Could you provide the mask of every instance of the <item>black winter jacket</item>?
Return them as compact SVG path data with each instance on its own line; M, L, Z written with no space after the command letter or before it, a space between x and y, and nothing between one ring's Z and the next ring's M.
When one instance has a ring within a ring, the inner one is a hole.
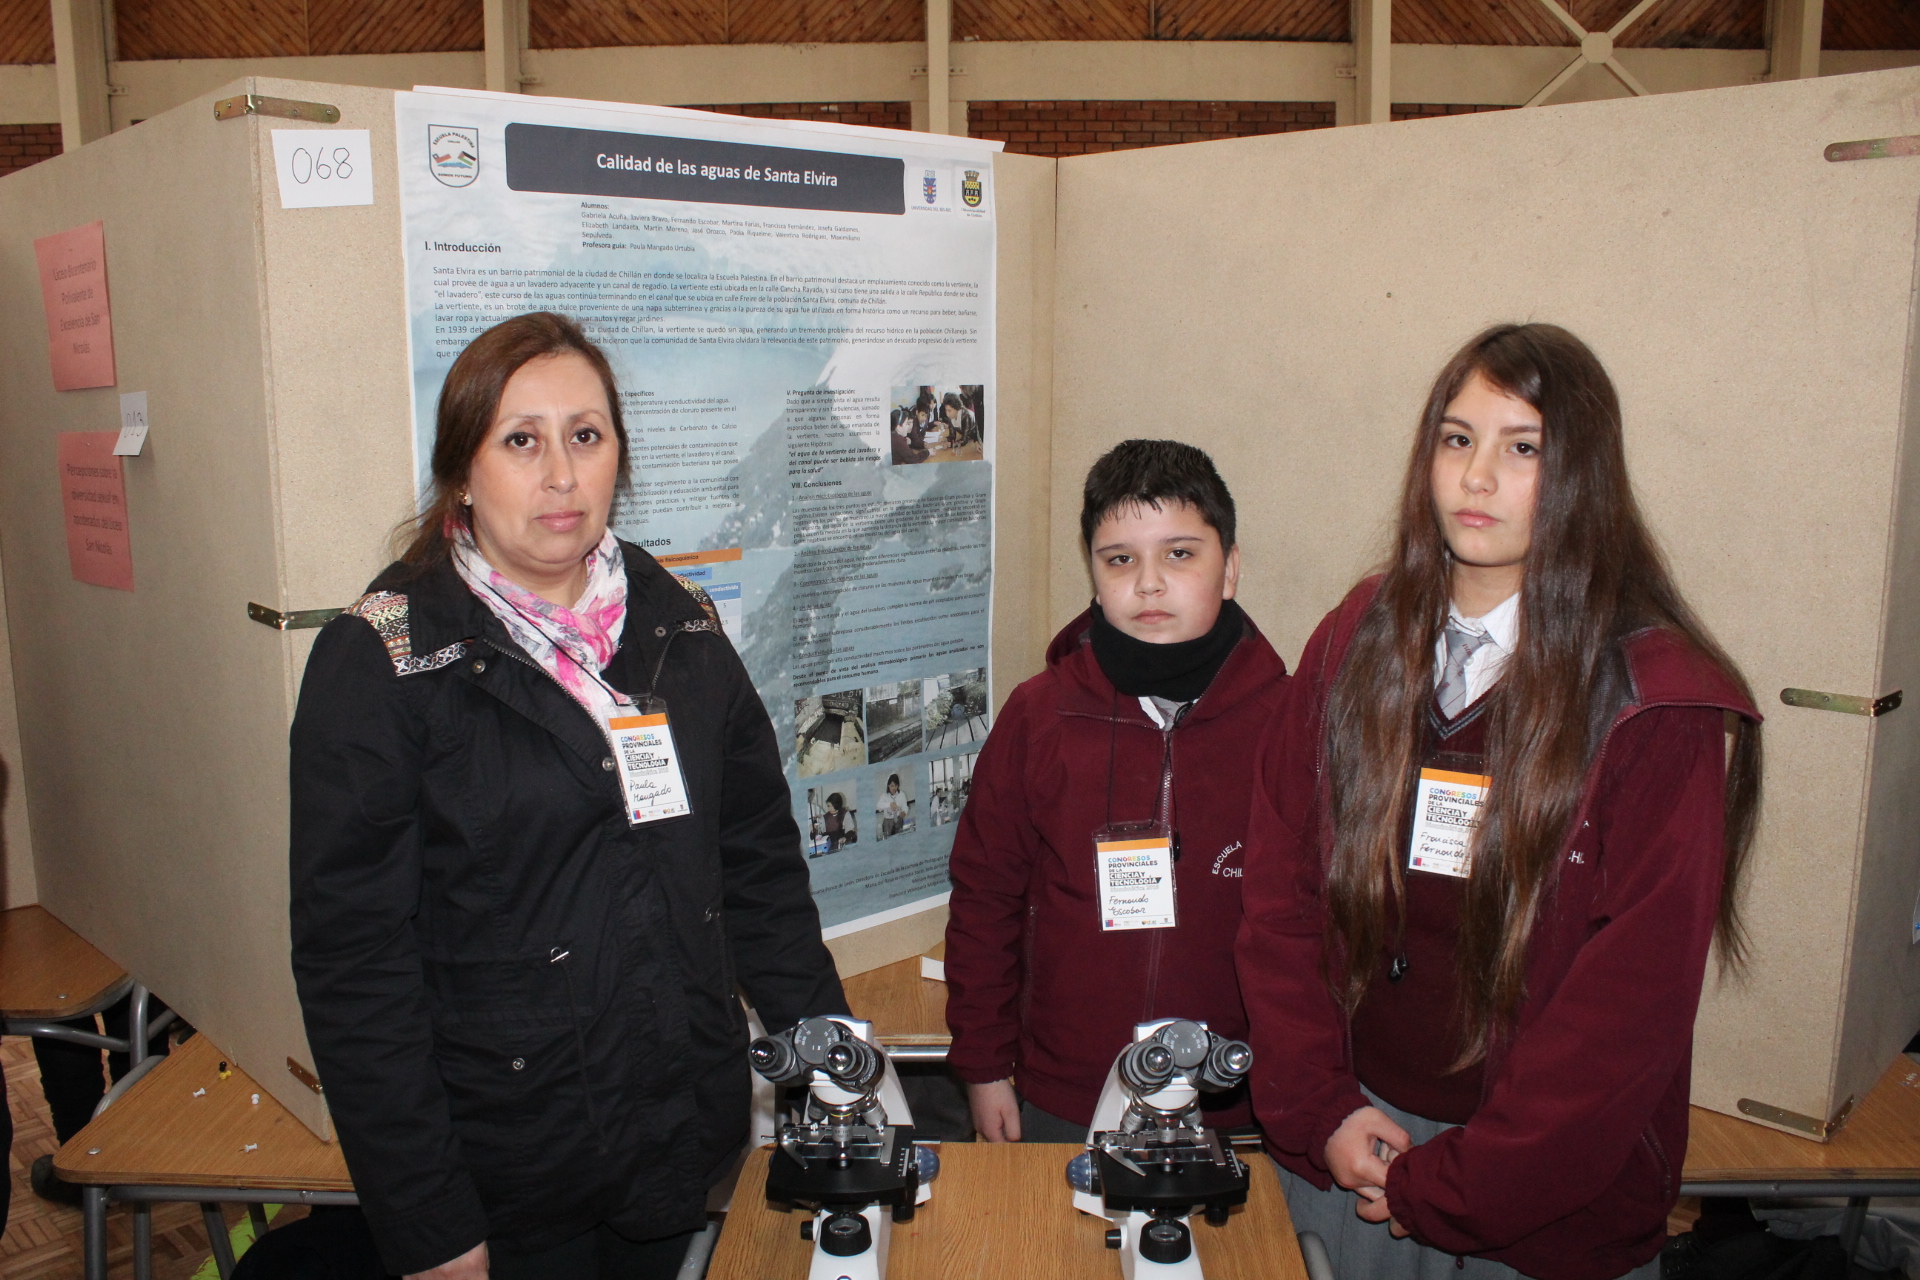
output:
M739 658L698 597L638 547L623 543L630 590L622 644L603 677L623 693L644 694L656 667L692 802L692 815L630 829L606 738L585 709L527 656L448 565L411 580L395 565L350 612L322 629L306 667L291 738L291 909L293 964L308 1035L348 1167L388 1269L403 1274L442 1264L488 1238L530 1251L550 1247L603 1221L638 1239L699 1227L707 1188L727 1172L747 1133L749 1088L739 984L771 1029L847 1007L819 925L771 724Z

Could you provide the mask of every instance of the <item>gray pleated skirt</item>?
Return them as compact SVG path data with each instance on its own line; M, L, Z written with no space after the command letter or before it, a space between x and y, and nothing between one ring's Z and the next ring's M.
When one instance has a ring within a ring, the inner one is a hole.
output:
M1336 1185L1324 1192L1283 1168L1278 1170L1296 1232L1315 1231L1326 1245L1336 1280L1520 1280L1522 1274L1503 1264L1473 1257L1462 1258L1419 1244L1411 1238L1393 1238L1387 1225L1365 1222L1354 1213L1357 1195ZM1367 1091L1368 1099L1407 1131L1416 1146L1455 1126L1422 1118L1393 1107ZM1623 1275L1619 1280L1660 1280L1659 1257Z

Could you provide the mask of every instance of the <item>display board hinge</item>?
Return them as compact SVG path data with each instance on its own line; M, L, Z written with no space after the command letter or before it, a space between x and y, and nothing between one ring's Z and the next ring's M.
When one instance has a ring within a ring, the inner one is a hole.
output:
M290 1074L301 1084L317 1095L323 1095L324 1091L320 1081L314 1073L290 1056L287 1060L287 1067Z
M1785 705L1874 717L1881 716L1898 708L1902 705L1903 691L1896 690L1876 698L1856 695L1837 694L1798 688L1786 688L1781 691L1781 700Z
M318 628L345 612L342 608L329 608L281 612L255 602L248 602L247 615L251 620L281 631Z
M325 123L338 123L341 118L339 109L331 104L246 94L219 100L214 105L215 120L237 119L248 115L257 115Z
M1334 78L1357 79L1357 66L1336 66L1333 70Z
M1737 1108L1742 1114L1804 1133L1820 1141L1825 1141L1842 1127L1851 1114L1855 1101L1854 1096L1848 1096L1830 1120L1825 1121L1747 1098L1738 1099Z
M1832 143L1827 146L1824 152L1825 159L1830 162L1850 161L1920 155L1920 134L1895 137Z
M909 78L924 78L929 74L926 65L921 65L910 68L909 73ZM963 76L967 74L966 68L957 66L949 66L949 78Z

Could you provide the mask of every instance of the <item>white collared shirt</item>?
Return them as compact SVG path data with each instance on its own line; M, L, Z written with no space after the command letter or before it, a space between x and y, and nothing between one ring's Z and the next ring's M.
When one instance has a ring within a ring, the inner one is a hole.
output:
M1519 596L1517 592L1477 620L1466 618L1450 603L1449 622L1468 633L1489 635L1491 642L1482 646L1469 657L1465 669L1467 688L1465 705L1469 706L1481 698L1498 680L1517 643ZM1434 680L1436 688L1444 675L1446 659L1446 641L1444 633L1437 641Z

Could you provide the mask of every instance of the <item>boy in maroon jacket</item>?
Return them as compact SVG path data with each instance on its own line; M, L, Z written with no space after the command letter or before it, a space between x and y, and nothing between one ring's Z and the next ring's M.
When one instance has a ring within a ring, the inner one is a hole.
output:
M1282 660L1233 599L1239 575L1233 499L1204 451L1172 441L1131 440L1102 456L1086 478L1081 525L1095 589L1095 602L1053 639L1044 672L1015 689L983 747L951 857L952 892L945 959L952 1067L966 1084L976 1129L985 1141L1082 1141L1108 1070L1137 1022L1170 1016L1202 1020L1223 1036L1243 1037L1247 1027L1232 955L1241 916L1241 852L1254 777L1251 745L1277 708L1286 673ZM1251 1118L1242 1091L1212 1098L1211 1124L1234 1126ZM1113 868L1124 855L1132 881L1153 888L1135 892ZM1127 844L1128 853L1096 852L1097 845Z

